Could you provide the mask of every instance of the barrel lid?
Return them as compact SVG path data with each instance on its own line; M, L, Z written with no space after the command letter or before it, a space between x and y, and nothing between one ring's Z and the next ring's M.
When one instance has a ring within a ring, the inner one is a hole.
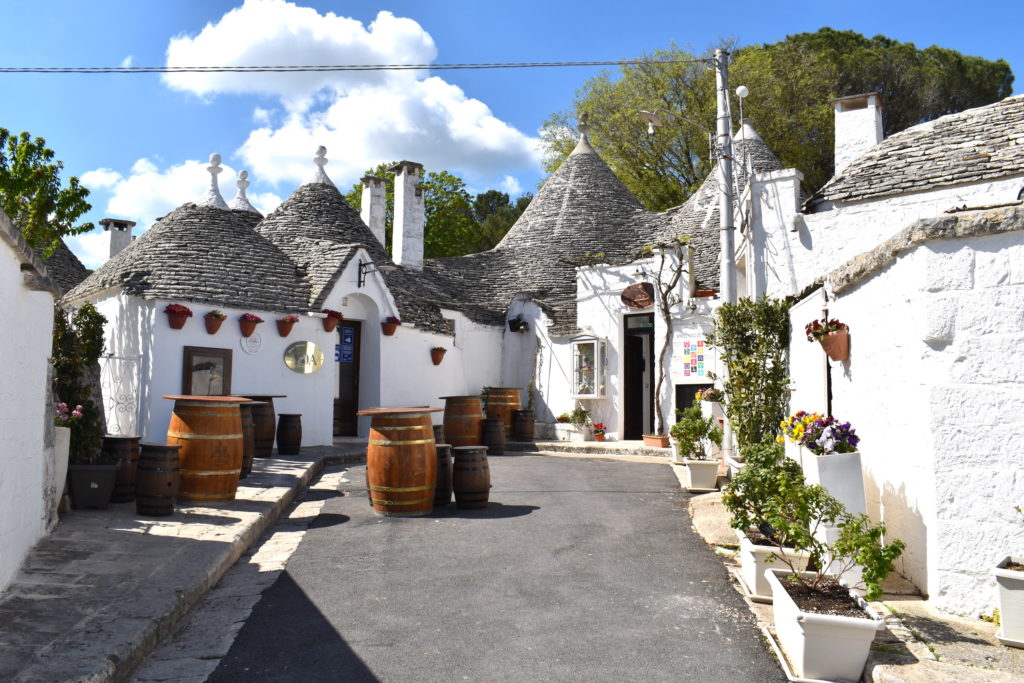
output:
M444 399L456 399L465 398L470 399L474 398L482 400L482 395L454 395L450 396L441 396L437 398Z
M141 435L133 435L111 434L105 434L102 439L117 439L136 440L141 439Z
M249 399L256 400L265 399L280 398L287 397L287 395L281 394L255 394L257 395L249 394L238 394L238 395Z
M202 401L214 403L246 403L251 402L249 398L237 396L209 396L187 395L164 395L163 399L180 400L185 400Z
M488 387L489 391L500 390L509 390L520 391L524 389L521 387Z
M358 411L357 415L376 415L399 414L417 413L442 412L444 408L431 408L427 406L415 406L411 407L391 406L380 406Z
M166 448L178 450L183 446L179 444L171 444L156 442L141 442L139 446Z

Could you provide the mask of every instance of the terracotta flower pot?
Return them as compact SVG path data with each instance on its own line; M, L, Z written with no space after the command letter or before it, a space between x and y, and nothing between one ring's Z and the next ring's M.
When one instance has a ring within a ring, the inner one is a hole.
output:
M838 330L827 334L818 341L831 360L839 362L848 360L849 356L849 330Z
M204 317L204 324L207 332L211 335L216 334L225 319L219 318Z
M276 323L279 334L282 337L287 337L290 333L295 323L287 321L278 320Z
M383 334L386 336L390 336L394 335L397 329L398 325L397 323L386 322L382 322L381 325Z
M604 442L605 440L605 434L601 433L595 433L594 436L594 441L599 442Z
M659 448L669 448L669 437L666 435L645 435L642 436L645 445L647 446Z
M167 312L169 324L172 329L182 329L187 321L189 316L182 313Z
M445 350L432 349L430 352L432 362L435 366L440 364L442 361L446 352Z
M239 323L240 330L243 337L250 337L255 331L256 327L258 323L254 321L248 320L240 320Z
M323 318L322 321L323 327L326 332L333 332L336 328L339 322L337 318L328 316L330 317Z

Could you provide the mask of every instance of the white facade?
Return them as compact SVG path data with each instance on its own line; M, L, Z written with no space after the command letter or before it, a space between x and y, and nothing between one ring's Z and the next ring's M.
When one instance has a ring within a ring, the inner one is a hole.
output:
M9 584L33 544L55 523L56 501L60 494L55 483L53 445L54 436L53 411L50 402L49 374L55 292L41 290L28 282L21 264L39 265L6 217L0 212L0 296L8 323L0 327L0 357L4 364L4 378L0 385L0 550L0 591Z

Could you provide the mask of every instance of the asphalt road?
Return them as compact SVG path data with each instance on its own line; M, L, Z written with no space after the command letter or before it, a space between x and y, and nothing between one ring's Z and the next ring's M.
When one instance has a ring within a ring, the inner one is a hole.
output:
M366 500L364 467L352 468L338 495L329 498L275 584L267 590L209 681L567 681L785 681L783 673L763 644L752 615L729 583L724 566L690 528L686 506L688 497L667 465L596 458L519 455L491 457L491 505L482 510L459 510L453 504L422 518L382 518L373 513Z

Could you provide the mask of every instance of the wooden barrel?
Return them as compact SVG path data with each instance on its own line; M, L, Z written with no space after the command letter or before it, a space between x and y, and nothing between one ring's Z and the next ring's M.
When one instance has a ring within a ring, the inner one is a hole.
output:
M135 496L135 484L139 455L139 436L104 435L102 445L102 456L107 461L120 461L110 502L120 503L133 501Z
M444 428L443 424L434 424L432 426L435 444L443 444L447 443L445 440Z
M276 433L277 419L273 401L273 397L252 395L244 397L249 398L255 402L252 411L254 426L254 457L272 457Z
M505 451L505 429L503 421L499 418L489 418L484 420L483 439L483 444L487 449L488 455L503 455Z
M368 443L367 458L367 485L373 510L386 516L421 516L431 513L435 491L437 474L437 455L432 429L430 412L407 412L381 413L373 415Z
M471 446L453 447L453 490L456 502L457 508L481 508L487 506L489 497L490 477L485 446Z
M472 396L451 396L441 397L446 400L443 419L443 425L446 442L454 446L465 446L480 445L482 441L483 420L484 418L480 395Z
M436 443L437 465L436 483L433 503L434 507L442 507L451 503L452 499L452 457L451 453L452 445L443 443Z
M239 404L243 439L243 455L240 478L245 478L251 473L255 451L255 424L253 416L253 408L261 401Z
M512 436L512 440L532 442L535 437L535 418L533 410L517 410L513 411Z
M499 418L503 421L506 439L511 438L513 412L521 409L520 397L518 388L507 388L492 387L488 388L487 411L487 418Z
M180 483L179 454L180 446L175 445L143 443L141 447L136 480L135 501L138 514L149 516L165 516L173 514Z
M245 400L234 397L177 398L169 427L167 442L172 445L180 445L181 484L179 498L186 501L202 502L219 501L223 502L234 501L242 462L243 440L239 404Z
M301 446L302 429L301 422L301 414L281 413L279 419L277 430L277 438L278 454L287 455L292 455L299 454Z

